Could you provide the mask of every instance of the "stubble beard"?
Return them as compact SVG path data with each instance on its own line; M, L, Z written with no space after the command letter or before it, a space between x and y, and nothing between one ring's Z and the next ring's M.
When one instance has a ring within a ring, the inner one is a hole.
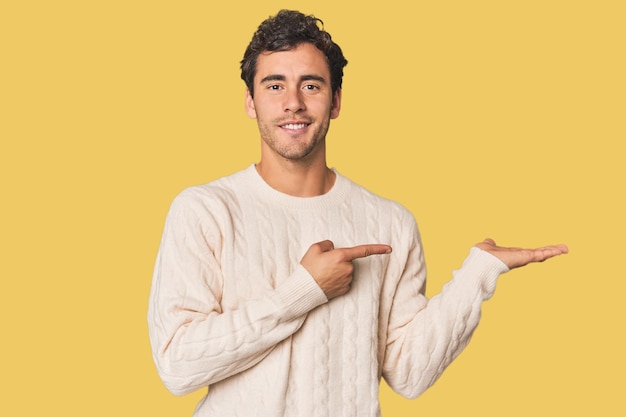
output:
M314 128L311 119L302 119L308 123L312 124L308 127L315 129L311 132L306 133L311 135L308 141L304 135L294 136L287 142L278 138L275 128L282 121L274 121L269 124L259 125L261 137L268 147L283 158L292 161L299 161L306 160L307 157L312 154L314 150L324 142L330 123L330 116L322 121L322 124Z

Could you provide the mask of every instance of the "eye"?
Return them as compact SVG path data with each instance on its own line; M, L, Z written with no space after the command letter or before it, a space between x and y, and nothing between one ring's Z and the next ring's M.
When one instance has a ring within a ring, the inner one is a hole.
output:
M320 90L320 88L318 85L314 84L305 84L303 87L304 90L308 92L316 92Z

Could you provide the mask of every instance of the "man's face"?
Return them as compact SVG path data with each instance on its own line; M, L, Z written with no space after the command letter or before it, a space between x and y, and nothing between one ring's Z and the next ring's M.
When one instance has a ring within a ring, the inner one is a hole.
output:
M302 161L325 157L325 137L329 127L330 120L339 116L341 94L339 90L333 95L330 82L330 73L325 55L312 44L304 43L293 49L286 51L262 53L257 59L256 74L254 80L254 99L247 90L246 101L246 112L252 118L256 118L262 140L262 155L266 157L277 156L293 161Z

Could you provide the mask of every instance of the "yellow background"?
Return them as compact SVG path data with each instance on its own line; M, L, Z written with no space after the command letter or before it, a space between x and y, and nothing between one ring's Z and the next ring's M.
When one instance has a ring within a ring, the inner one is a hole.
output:
M329 133L329 162L342 173L379 194L400 201L414 213L420 224L430 271L429 296L438 291L475 242L489 235L504 245L536 246L564 242L572 249L570 255L504 275L494 298L484 305L484 318L471 344L430 391L410 402L382 387L382 406L385 416L489 416L624 415L624 292L624 218L625 62L625 12L622 1L390 1L370 6L368 2L306 1L220 2L197 1L4 1L0 7L0 152L1 388L0 416L190 416L201 392L180 398L165 391L152 364L145 319L152 269L166 212L172 199L183 187L208 181L244 168L259 158L256 125L243 112L244 88L237 65L258 22L283 7L295 8L322 18L350 61L345 73L343 110Z

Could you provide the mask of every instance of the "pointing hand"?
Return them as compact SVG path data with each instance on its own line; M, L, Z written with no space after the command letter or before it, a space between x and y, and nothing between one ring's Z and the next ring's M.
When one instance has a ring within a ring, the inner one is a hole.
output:
M379 254L388 254L392 250L390 246L381 244L368 244L347 248L343 248L335 249L333 242L326 240L314 244L310 247L301 260L302 265L313 277L324 292L329 300L335 297L345 294L350 288L354 266L352 262L354 259L366 257Z

